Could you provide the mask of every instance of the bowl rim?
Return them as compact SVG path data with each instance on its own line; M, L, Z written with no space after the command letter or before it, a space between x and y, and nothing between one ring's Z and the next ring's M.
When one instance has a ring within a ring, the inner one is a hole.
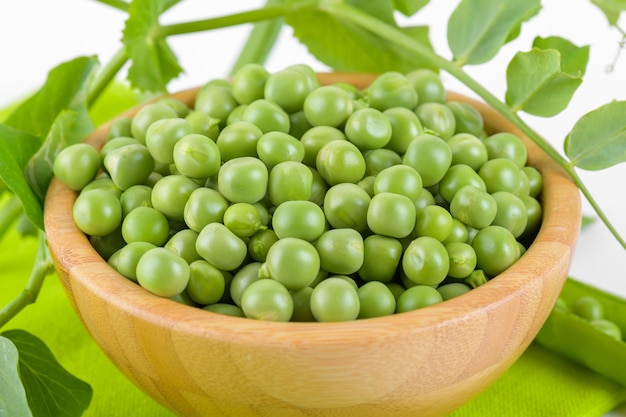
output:
M368 338L375 329L384 329L387 335L394 330L409 331L416 328L444 326L447 322L470 319L516 296L530 284L542 279L533 272L570 262L580 228L581 207L578 189L558 166L521 132L494 110L482 102L455 92L448 92L447 99L464 101L476 106L482 114L488 132L507 131L522 137L529 151L529 163L541 171L544 178L542 223L538 234L521 259L497 277L463 295L422 309L381 317L342 322L272 322L229 316L186 305L154 295L117 273L94 249L87 238L73 223L71 206L77 194L53 178L45 200L44 221L49 245L57 270L72 304L76 308L71 280L77 280L95 294L105 299L109 307L119 309L139 320L157 323L161 326L179 331L223 339L236 339L240 343L259 343L257 333L272 331L273 341L263 340L262 344L276 343L315 332L316 336L309 343L327 343L339 333L348 331L352 334ZM357 77L350 82L358 86L369 85L375 74L318 73L323 84L344 80L346 76ZM99 148L111 120L92 132L84 141ZM188 103L201 87L196 87L169 95ZM143 103L119 116L131 116L147 103ZM555 211L567 208L566 215L557 215ZM550 214L550 222L546 223L546 213ZM562 277L559 288L563 285L566 277ZM67 272L68 279L61 277Z

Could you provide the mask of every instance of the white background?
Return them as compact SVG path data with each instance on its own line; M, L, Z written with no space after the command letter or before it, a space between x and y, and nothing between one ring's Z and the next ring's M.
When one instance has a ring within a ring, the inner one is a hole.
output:
M15 2L0 0L0 105L7 104L39 86L44 80L48 70L59 63L81 55L97 55L104 64L117 51L125 17L123 13L91 0L22 0ZM589 111L612 100L626 100L626 50L617 61L615 70L609 74L605 69L615 60L622 34L609 26L603 14L588 0L547 0L540 14L524 25L521 37L506 46L491 63L465 69L500 98L505 97L505 66L516 51L529 49L534 37L556 35L566 37L578 45L591 45L591 54L585 81L574 97L570 107L565 113L549 120L529 117L524 118L558 149L562 149L563 139L578 118ZM200 84L210 79L226 76L249 30L249 25L217 30L209 34L184 35L169 40L186 73L170 84L170 92ZM599 221L581 234L571 270L571 276L622 296L626 297L626 250L621 247ZM626 235L626 166L622 165L600 172L582 172L581 176L622 235ZM262 1L214 1L188 0L166 13L162 22L176 22L220 15L230 12L241 11L261 5ZM411 23L431 25L431 40L440 55L450 57L446 42L446 21L458 0L432 1ZM293 63L305 62L320 70L326 70L325 66L314 60L292 36L290 29L286 27L267 63L269 70L276 70ZM444 73L445 83L449 89L468 92ZM587 203L583 202L584 213L594 215ZM626 28L626 21L622 17L621 24Z

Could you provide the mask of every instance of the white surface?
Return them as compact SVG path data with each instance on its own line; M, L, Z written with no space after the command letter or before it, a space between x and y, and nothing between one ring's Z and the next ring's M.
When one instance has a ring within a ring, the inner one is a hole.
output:
M93 1L78 0L21 0L17 2L0 1L0 106L10 102L43 83L48 70L62 61L81 55L98 55L104 64L118 48L125 14ZM493 62L475 67L467 67L467 71L480 81L499 97L505 96L505 66L516 51L529 49L534 36L560 35L579 45L591 45L591 56L585 81L565 113L549 120L530 117L524 118L558 149L562 149L563 139L580 116L610 100L626 100L626 50L618 61L614 73L606 73L606 67L613 62L621 36L617 30L609 27L603 15L587 0L547 0L540 14L523 26L521 37L504 48ZM249 26L217 30L210 34L185 35L170 40L187 73L170 84L171 91L200 84L212 78L226 76L249 30ZM581 235L571 271L571 276L622 296L626 297L626 252L599 221ZM626 187L626 165L621 165L602 172L581 172L588 187L622 235L626 235ZM207 2L200 0L187 0L166 15L164 21L172 22L218 15L260 5L261 1L235 2ZM411 22L432 24L431 37L436 50L444 56L450 56L445 41L445 22L457 1L431 1L430 5ZM310 57L305 49L292 37L289 29L285 28L278 44L267 64L272 71L293 63L305 62L317 69L327 68ZM448 88L463 92L467 91L444 73L444 79ZM584 213L593 214L585 201Z

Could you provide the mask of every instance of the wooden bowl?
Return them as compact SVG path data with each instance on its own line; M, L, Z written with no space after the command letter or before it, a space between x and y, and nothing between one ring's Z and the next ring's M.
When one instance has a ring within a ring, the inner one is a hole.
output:
M181 416L360 417L443 416L467 402L496 380L527 348L546 319L566 279L581 220L579 191L563 172L534 145L528 142L529 162L543 173L543 222L537 238L520 260L499 276L467 294L424 309L380 318L334 323L276 323L219 315L154 296L117 273L99 256L73 222L71 210L77 194L53 179L45 204L45 227L58 274L72 305L89 332L122 373L159 403ZM507 131L524 136L488 106L451 93L450 99L469 101L482 112L488 132ZM374 79L372 75L320 74L321 82L347 81L363 89ZM86 141L99 148L105 140L106 125L89 136ZM196 89L174 95L191 105Z

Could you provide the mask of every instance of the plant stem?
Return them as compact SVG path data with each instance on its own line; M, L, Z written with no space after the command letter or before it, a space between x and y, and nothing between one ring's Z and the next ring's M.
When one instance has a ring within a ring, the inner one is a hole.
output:
M304 0L293 3L285 3L281 2L277 5L224 16L161 26L155 33L155 37L161 37L205 31L243 24L284 17L286 15L307 9L315 8L319 7L320 0Z
M264 64L278 37L283 24L284 18L281 17L268 20L255 23L249 35L247 40L231 70L230 75L234 74L242 67L250 63ZM265 7L272 7L281 3L281 0L267 0Z
M49 275L52 270L53 265L49 251L47 246L44 232L38 231L38 246L33 267L30 274L26 287L21 291L19 295L3 307L0 311L0 328L7 324L15 316L27 306L35 302L45 279Z
M626 249L626 243L598 205L569 162L562 156L546 141L530 127L512 110L466 73L461 66L441 57L410 37L395 28L344 3L331 2L322 4L321 8L334 16L362 27L381 37L405 48L452 75L481 97L487 103L516 126L560 166L564 169L578 187L605 225L621 245Z
M127 12L129 8L129 3L123 0L94 0L96 1L103 4L107 5L122 11Z
M109 62L101 70L91 84L88 92L87 103L88 107L92 106L100 95L115 77L128 60L128 57L123 46L115 54Z
M19 198L14 194L12 194L8 201L0 208L0 239L4 236L11 226L23 211L22 204Z

